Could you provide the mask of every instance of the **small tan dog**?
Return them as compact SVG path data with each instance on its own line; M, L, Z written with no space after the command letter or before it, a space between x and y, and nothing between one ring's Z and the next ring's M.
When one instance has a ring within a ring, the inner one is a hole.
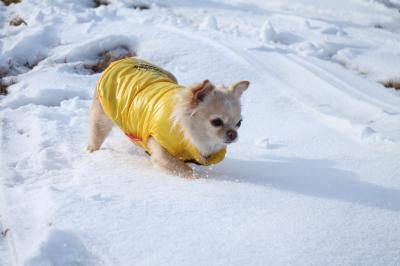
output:
M89 144L87 149L91 152L98 150L104 141L114 123L135 143L144 148L150 154L154 164L168 171L183 177L192 178L198 177L186 162L191 162L203 165L218 163L224 158L226 151L226 145L235 141L238 137L237 130L242 122L241 113L240 97L249 85L249 81L240 81L227 88L222 86L217 88L207 80L193 86L186 88L177 84L176 79L171 73L147 62L136 58L128 58L113 63L106 69L99 80L89 112L90 128Z

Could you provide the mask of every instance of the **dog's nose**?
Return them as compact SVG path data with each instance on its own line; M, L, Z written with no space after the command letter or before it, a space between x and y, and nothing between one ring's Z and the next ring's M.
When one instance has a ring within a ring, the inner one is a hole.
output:
M232 130L228 130L226 133L227 136L230 141L234 141L237 137L237 133L236 131L231 129Z

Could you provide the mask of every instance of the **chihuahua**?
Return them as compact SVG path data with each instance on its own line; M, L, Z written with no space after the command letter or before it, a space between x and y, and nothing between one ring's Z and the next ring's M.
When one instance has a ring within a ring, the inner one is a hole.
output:
M240 98L242 94L249 86L249 81L240 81L228 87L221 86L217 87L207 80L197 84L187 87L179 85L175 77L169 72L157 66L137 58L127 58L112 63L103 73L98 83L89 112L89 142L87 150L91 152L98 150L115 123L120 128L130 140L143 148L151 157L153 164L171 173L188 178L195 178L199 177L187 163L190 162L202 165L208 165L217 163L224 159L227 145L236 141L238 137L237 131L242 122Z

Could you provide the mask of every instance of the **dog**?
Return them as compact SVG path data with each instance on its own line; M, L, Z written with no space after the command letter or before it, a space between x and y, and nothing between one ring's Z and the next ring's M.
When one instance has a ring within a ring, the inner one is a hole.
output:
M187 163L191 162L201 165L208 165L218 163L224 159L227 145L236 141L238 137L237 131L242 122L240 98L249 85L249 81L240 81L228 87L216 87L209 80L187 87L179 85L175 77L169 72L155 65L135 57L130 57L111 63L99 79L89 111L89 143L86 150L93 152L99 149L115 123L130 140L143 148L151 157L153 164L171 173L188 178L195 178L199 177Z

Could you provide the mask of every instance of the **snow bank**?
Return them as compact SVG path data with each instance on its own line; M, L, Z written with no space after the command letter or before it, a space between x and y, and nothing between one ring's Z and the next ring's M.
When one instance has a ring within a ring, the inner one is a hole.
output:
M56 63L75 62L83 62L96 60L102 52L109 51L115 51L117 55L121 53L121 49L124 49L131 53L135 54L138 49L137 45L137 41L135 37L131 36L119 35L112 34L110 35L96 37L90 40L77 44L65 45L53 50L48 60L52 61Z

